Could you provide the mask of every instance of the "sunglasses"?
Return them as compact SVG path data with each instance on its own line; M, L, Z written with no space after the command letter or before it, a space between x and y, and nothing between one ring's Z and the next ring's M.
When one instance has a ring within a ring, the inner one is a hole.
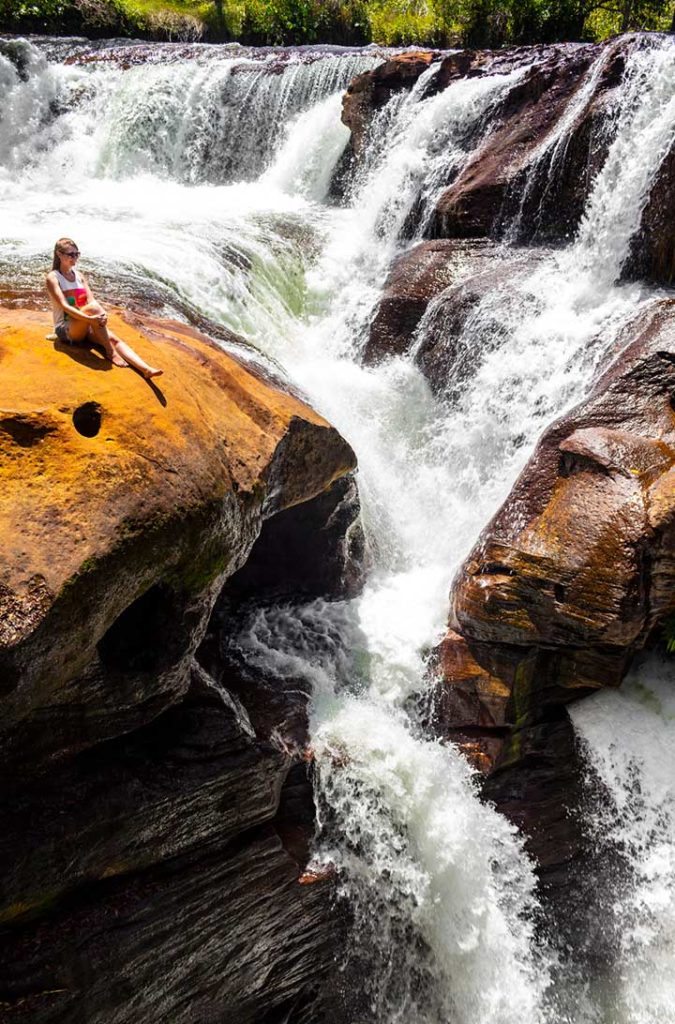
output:
M72 250L70 251L66 250L62 250L62 255L72 258L76 259L80 257L80 252L76 250Z

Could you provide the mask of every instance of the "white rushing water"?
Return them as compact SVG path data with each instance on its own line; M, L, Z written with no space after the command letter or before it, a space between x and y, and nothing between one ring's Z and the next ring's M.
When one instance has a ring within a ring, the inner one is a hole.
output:
M0 124L0 261L17 275L47 264L52 241L62 234L76 239L88 268L162 289L167 305L203 313L242 334L289 375L353 445L359 458L359 484L374 566L364 593L353 601L256 611L236 642L249 661L281 677L308 679L314 691L312 731L319 772L319 806L324 826L317 858L334 861L357 920L355 956L367 958L367 1014L379 1024L556 1024L550 1007L550 954L535 937L535 874L514 828L478 798L471 770L455 749L424 738L406 702L424 684L425 652L440 634L447 614L447 584L481 528L503 500L545 424L582 393L600 356L639 303L652 300L639 286L614 286L649 182L675 129L675 50L666 42L636 51L627 64L620 129L594 184L578 239L568 251L536 254L480 302L465 325L447 402L434 396L412 357L396 357L369 369L359 362L373 307L413 210L421 231L439 191L482 142L491 110L522 72L460 80L433 96L433 66L410 93L394 97L374 121L368 158L340 207L327 196L349 133L339 120L341 91L356 71L371 67L380 59L370 54L331 54L307 64L299 59L271 76L265 60L223 52L123 69L114 63L50 64L36 47L24 46L21 72L0 52L3 114ZM442 295L426 314L417 334L444 329ZM624 159L637 146L639 160Z
M608 966L609 980L598 992L598 1020L606 1024L657 1024L672 1019L675 997L675 744L675 662L652 655L638 664L618 691L601 693L571 707L570 714L585 757L591 793L586 825L605 860L613 864L613 877L598 879L598 903L593 909L614 941L616 962Z

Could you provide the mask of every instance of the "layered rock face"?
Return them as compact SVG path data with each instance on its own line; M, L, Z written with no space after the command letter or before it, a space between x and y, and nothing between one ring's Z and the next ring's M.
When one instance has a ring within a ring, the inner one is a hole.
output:
M568 887L582 843L576 820L567 813L578 797L578 770L571 727L563 705L602 687L618 685L634 652L642 648L675 607L672 553L675 547L675 416L672 397L675 384L675 304L668 300L653 304L632 325L619 353L598 377L586 401L547 429L505 504L484 531L453 582L451 626L436 655L436 669L441 679L437 709L440 731L462 743L488 775L484 791L529 834L531 849L538 859L546 887Z
M457 340L465 320L482 297L512 281L537 258L488 244L487 240L546 245L569 241L577 230L594 181L616 136L623 75L629 58L642 48L659 45L658 37L622 36L603 44L517 48L497 53L467 51L447 56L432 52L402 55L355 79L343 100L343 122L349 126L354 160L363 160L377 113L390 97L415 86L427 97L469 78L512 75L509 85L465 140L471 156L440 190L427 199L428 207L408 219L408 234L415 235L422 219L426 240L413 246L393 265L371 328L364 359L369 362L410 351L414 333L430 303L443 298L440 328L414 356L435 389L441 393L448 385L447 367L457 363ZM672 168L673 152L668 150L652 183L621 276L671 283L675 271L670 226L675 205Z
M253 558L244 585L257 592L277 592L282 569L272 569L279 552L293 550L296 592L339 595L358 585L361 553L353 451L327 422L255 367L237 362L203 335L179 323L114 314L110 325L145 357L163 366L166 374L151 385L129 370L112 369L97 353L45 341L45 313L0 309L0 346L4 383L0 414L0 449L2 453L0 620L2 807L0 934L0 1019L42 1021L310 1021L327 1005L336 927L329 914L330 886L298 884L313 825L311 785L303 763L246 710L258 700L253 684L236 697L206 671L206 662L218 674L207 636L213 606L227 579ZM218 628L228 629L227 614L221 611Z
M511 292L515 304L522 310L524 298L517 290L519 283L536 268L546 250L535 248L506 249L487 239L441 239L420 243L406 252L393 264L371 326L363 357L365 364L372 364L393 355L410 355L436 394L448 402L458 396L481 356L504 338L508 328L503 319L503 299ZM493 310L490 304L496 297L500 302Z
M512 84L484 118L474 154L437 200L429 220L429 233L436 237L481 237L498 233L517 216L516 234L520 240L550 240L570 237L579 221L594 175L603 160L612 137L610 118L627 55L637 41L625 36L602 46L569 44L555 46L519 48L503 51L468 51L443 57L435 52L399 56L354 80L343 101L343 121L352 130L352 149L357 161L364 153L374 114L396 92L411 88L430 65L437 64L438 71L427 79L425 95L431 95L464 78L512 74Z

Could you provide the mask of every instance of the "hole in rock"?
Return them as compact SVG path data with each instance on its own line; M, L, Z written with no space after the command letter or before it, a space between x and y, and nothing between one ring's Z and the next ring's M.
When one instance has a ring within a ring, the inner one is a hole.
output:
M558 583L554 583L553 587L555 600L560 603L565 602L565 588L562 584Z
M597 475L611 476L609 468L601 462L596 457L578 452L560 451L559 474L562 477L567 478L576 473L588 472Z
M101 639L97 648L102 664L117 670L146 672L158 669L165 663L174 637L178 612L174 592L161 583L151 588L122 612Z
M94 437L99 433L102 422L102 410L100 405L94 401L85 403L77 408L74 412L72 417L75 428L80 434L86 437Z
M26 417L15 416L0 419L0 430L8 434L17 445L27 448L39 443L53 428L48 425L35 422Z
M481 575L497 575L512 576L516 574L513 569L501 563L495 562L486 562L481 568Z

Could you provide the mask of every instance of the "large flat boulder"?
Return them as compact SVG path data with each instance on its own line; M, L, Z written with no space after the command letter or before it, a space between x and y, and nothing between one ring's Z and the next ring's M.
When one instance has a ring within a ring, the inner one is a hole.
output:
M2 555L0 594L0 747L4 763L0 817L0 1019L10 1022L235 1020L257 1024L343 1019L334 952L343 940L342 923L333 911L331 880L303 884L316 819L308 764L285 736L286 722L306 723L306 703L265 677L227 688L218 639L239 629L236 603L353 594L361 582L363 547L352 451L339 434L281 381L230 354L186 324L115 312L110 326L166 374L150 385L130 370L113 369L94 351L65 348L46 339L44 312L0 308L0 350L5 383L0 411L0 544ZM212 616L215 601L229 578L233 584ZM222 337L231 352L241 343L233 336Z
M260 371L233 358L199 333L179 323L113 314L110 325L148 359L163 366L165 374L152 386L131 371L114 369L97 354L46 342L44 313L0 309L0 349L4 382L0 411L0 548L0 686L2 690L2 758L34 769L55 756L73 752L140 726L177 700L187 687L190 659L204 631L213 601L224 580L244 562L265 518L320 494L355 466L354 454L335 430L303 402Z

